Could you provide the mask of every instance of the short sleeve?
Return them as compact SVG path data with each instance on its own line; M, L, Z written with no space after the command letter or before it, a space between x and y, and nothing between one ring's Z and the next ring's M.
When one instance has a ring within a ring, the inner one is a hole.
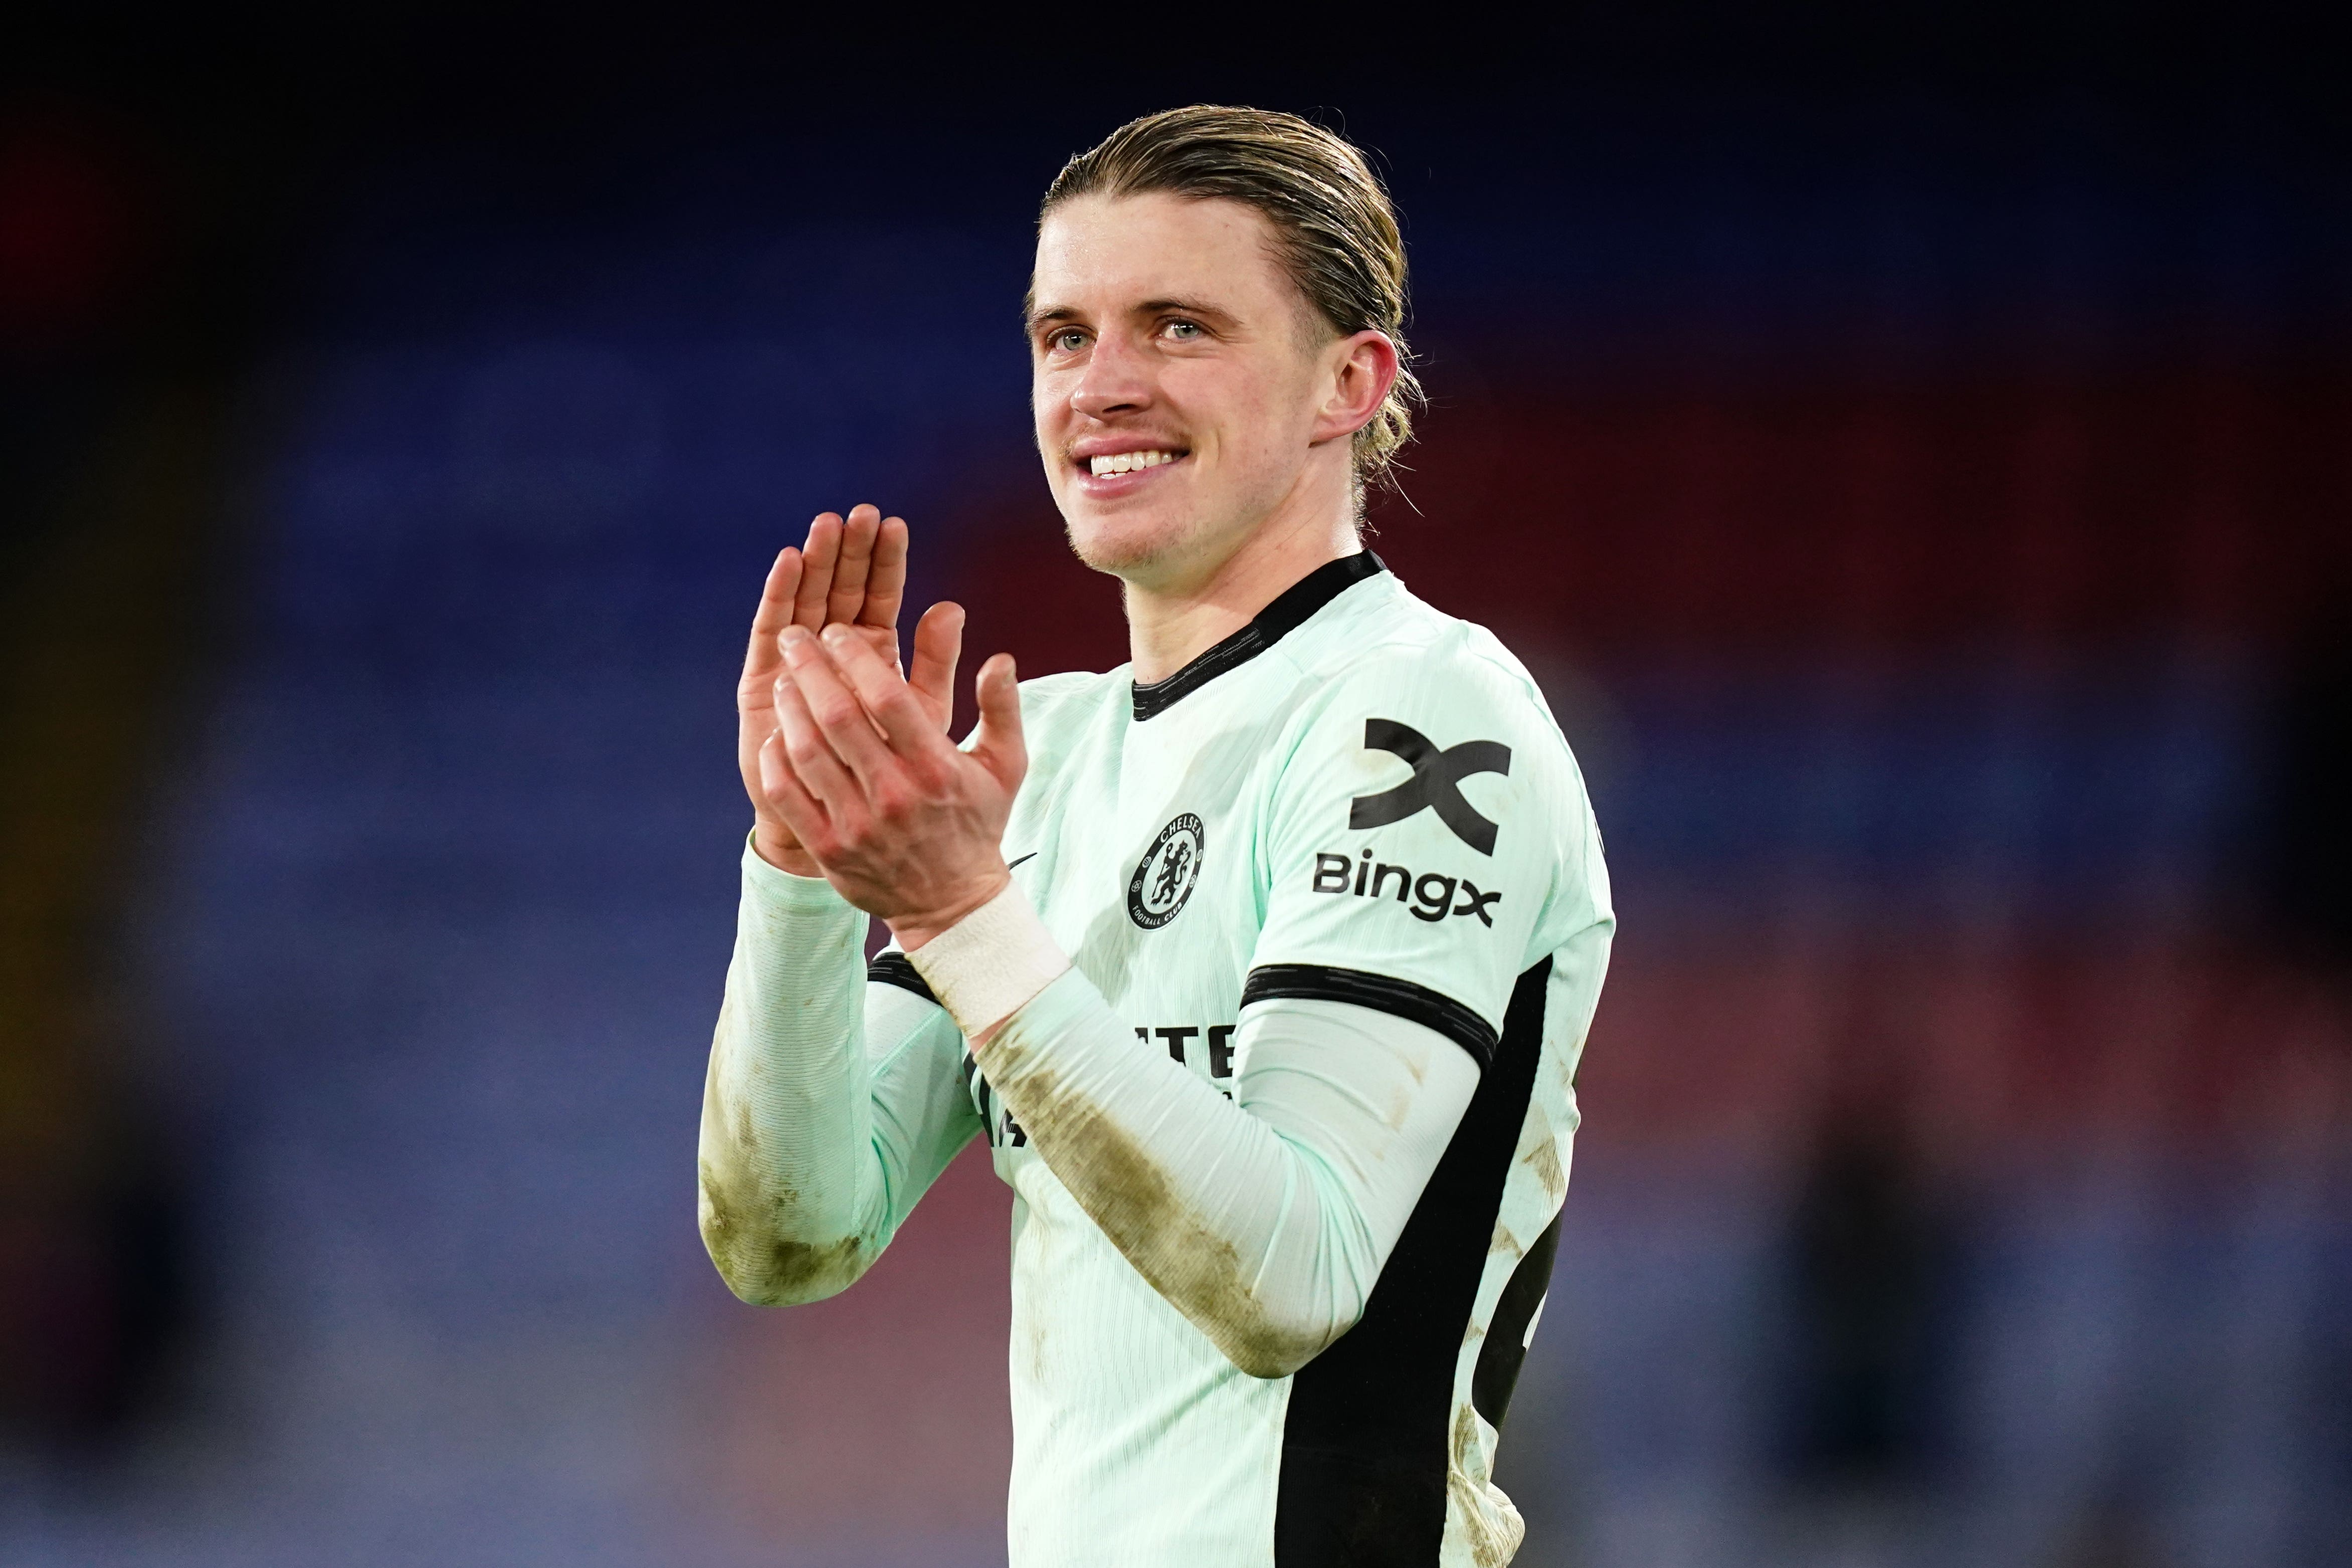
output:
M1285 996L1345 1001L1389 1012L1438 1029L1485 1064L1490 1059L1515 982L1531 963L1539 921L1582 852L1590 810L1565 744L1524 675L1459 644L1451 648L1375 651L1336 676L1300 717L1263 820L1267 903L1243 1004Z

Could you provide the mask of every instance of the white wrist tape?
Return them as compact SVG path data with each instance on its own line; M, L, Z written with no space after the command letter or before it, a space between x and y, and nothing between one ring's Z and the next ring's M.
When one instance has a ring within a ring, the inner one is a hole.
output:
M1026 1004L1072 965L1017 885L1009 885L1002 893L906 956L969 1039L975 1038Z

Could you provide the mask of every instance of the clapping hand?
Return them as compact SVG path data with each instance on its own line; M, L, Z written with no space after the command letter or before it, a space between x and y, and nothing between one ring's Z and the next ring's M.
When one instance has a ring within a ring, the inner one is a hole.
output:
M932 605L916 627L911 671L901 675L896 628L906 578L907 525L861 504L845 521L828 512L814 520L804 549L782 551L771 571L753 628L739 693L739 762L756 812L755 850L772 865L802 876L825 876L852 902L885 919L909 952L992 898L1010 880L999 845L1025 764L1013 660L999 654L984 664L975 683L982 721L968 752L946 740L964 616L953 603Z
M845 518L828 511L814 518L803 548L785 547L772 563L752 627L739 690L739 769L755 811L755 849L769 863L803 876L821 874L767 798L761 778L761 751L778 736L773 689L784 666L779 636L792 625L817 632L833 624L848 627L897 673L901 667L897 625L906 584L908 534L902 518L883 518L876 507L860 504ZM917 627L912 683L943 732L949 723L962 617L960 606L935 605Z

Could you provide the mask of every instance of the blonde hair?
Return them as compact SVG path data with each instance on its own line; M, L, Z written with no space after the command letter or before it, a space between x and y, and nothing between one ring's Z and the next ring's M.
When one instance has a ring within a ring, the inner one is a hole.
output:
M1359 148L1297 115L1247 108L1198 104L1146 116L1120 127L1095 147L1070 159L1050 184L1041 204L1040 221L1062 203L1089 195L1121 196L1163 191L1191 200L1223 199L1247 205L1263 216L1274 230L1276 259L1316 314L1339 336L1377 328L1396 344L1399 375L1377 414L1352 437L1355 474L1360 486L1389 479L1395 456L1412 437L1413 410L1423 401L1402 331L1408 305L1407 264L1400 226L1387 192Z

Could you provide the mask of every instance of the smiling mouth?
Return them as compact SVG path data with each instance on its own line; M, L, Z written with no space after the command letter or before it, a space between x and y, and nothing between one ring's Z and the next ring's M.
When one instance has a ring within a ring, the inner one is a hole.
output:
M1093 456L1087 461L1091 477L1104 477L1165 466L1189 455L1188 451L1181 449L1153 449Z

